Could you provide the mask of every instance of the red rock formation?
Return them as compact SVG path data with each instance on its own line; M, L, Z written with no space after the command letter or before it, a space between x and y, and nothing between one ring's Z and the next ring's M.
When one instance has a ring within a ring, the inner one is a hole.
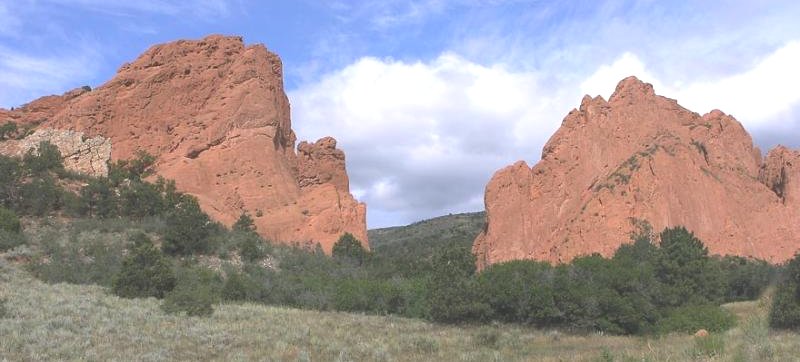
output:
M295 153L295 135L291 127L289 102L284 92L281 60L262 45L245 46L239 37L210 36L197 42L184 40L152 47L133 62L122 66L115 77L95 90L78 89L61 96L44 97L14 111L3 111L0 116L21 123L36 123L50 128L82 131L90 136L101 135L112 140L112 159L128 159L141 149L157 156L157 174L176 181L178 189L196 196L204 210L217 220L230 225L244 212L248 212L254 219L260 233L270 239L286 242L319 242L327 253L342 233L349 232L367 244L365 205L356 201L349 192L343 152L336 149L336 141L328 137L311 144L303 142Z
M487 227L476 239L473 248L480 266L515 259L533 259L564 263L577 256L596 252L609 257L621 244L629 241L639 222L648 221L657 232L666 227L684 225L706 243L712 253L751 256L777 262L788 260L800 247L800 173L798 153L781 147L771 151L762 165L760 152L739 122L718 110L702 116L685 109L674 100L655 95L652 86L632 77L621 81L610 99L584 97L579 109L571 111L544 148L541 161L532 168L522 161L496 172L486 188Z

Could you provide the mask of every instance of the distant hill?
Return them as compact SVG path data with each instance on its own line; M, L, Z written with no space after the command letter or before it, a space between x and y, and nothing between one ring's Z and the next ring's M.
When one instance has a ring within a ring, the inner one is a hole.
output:
M373 260L377 265L381 265L381 271L376 273L385 277L394 276L416 277L427 275L432 272L431 258L435 251L445 245L453 243L469 250L475 238L485 225L485 212L474 213L452 214L421 221L405 226L401 226L368 230L368 234L373 255Z
M409 225L367 230L371 247L374 250L406 246L438 245L450 241L462 242L466 245L471 245L475 237L483 228L485 221L485 212L476 212L472 213L452 214L413 223Z

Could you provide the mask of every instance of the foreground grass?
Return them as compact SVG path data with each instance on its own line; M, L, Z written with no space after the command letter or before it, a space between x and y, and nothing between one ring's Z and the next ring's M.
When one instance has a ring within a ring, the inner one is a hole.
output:
M672 335L659 338L622 337L593 335L577 336L505 325L474 327L447 327L409 319L328 312L318 312L254 305L219 305L211 318L194 318L166 315L158 308L159 301L152 299L129 300L117 298L100 287L63 284L51 285L42 283L0 257L0 301L5 299L5 312L0 317L0 360L165 360L390 360L395 361L428 360L507 361L512 360L575 361L620 360L730 360L734 361L793 360L800 355L800 338L797 334L768 332L766 325L766 301L738 303L727 306L740 317L740 326L722 335L699 339L690 336Z

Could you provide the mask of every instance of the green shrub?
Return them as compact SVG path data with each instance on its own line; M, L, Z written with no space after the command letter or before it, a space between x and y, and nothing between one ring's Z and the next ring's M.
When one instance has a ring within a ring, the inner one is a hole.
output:
M113 277L112 288L113 293L121 297L128 298L151 297L161 298L175 287L176 281L171 261L161 253L144 234L137 234L131 239L135 244L130 253L123 261L120 271Z
M724 301L728 302L758 299L767 287L773 283L777 273L777 268L765 261L737 256L724 256L726 257L712 259L714 263L718 264L722 272L725 285L725 290Z
M161 305L162 310L170 314L185 314L188 316L210 316L213 312L213 304L220 300L220 289L222 289L222 281L219 276L208 269L201 267L193 267L179 269L177 284L173 290L167 293Z
M456 244L450 244L437 251L433 258L434 269L428 288L428 303L430 307L429 316L433 321L448 323L459 323L484 320L488 318L491 312L490 306L481 300L476 287L475 270L475 257L467 246Z
M25 168L30 172L36 175L40 175L49 172L64 172L64 167L62 157L60 152L56 146L47 141L41 141L38 147L30 149L23 157L23 163Z
M717 264L711 263L708 254L708 250L695 235L682 227L666 228L661 234L660 253L656 268L657 275L662 283L662 301L666 307L675 307L690 304L711 304L721 302L724 291L724 282L721 271Z
M266 293L265 288L247 273L232 271L228 271L227 276L222 287L221 294L221 299L228 301L256 301L261 300Z
M484 301L491 307L495 319L507 322L516 322L529 323L542 326L551 324L555 321L559 314L554 301L553 289L551 281L553 276L552 269L549 264L543 262L529 261L512 261L504 263L492 265L481 273L478 278L478 287Z
M24 234L20 233L11 232L1 229L0 230L0 252L10 250L26 243L26 238Z
M93 240L83 241L81 235L73 235L67 245L63 246L53 242L43 246L47 255L45 259L39 259L28 266L32 274L43 281L50 283L56 283L65 282L75 284L97 284L105 286L111 286L114 277L120 269L123 259L121 247L102 240Z
M732 328L736 322L735 316L729 311L718 306L710 305L696 305L676 308L670 311L665 318L659 321L657 328L660 333L680 332L690 334L702 329L712 332L721 332Z
M332 256L336 259L353 263L357 265L362 265L366 260L368 256L368 253L359 240L349 233L344 233L333 246L332 251Z
M1 126L0 127L0 141L5 141L3 140L11 139L16 132L18 128L16 123L14 122L7 122Z
M121 185L125 180L134 181L139 181L153 173L153 167L155 163L155 157L146 152L139 150L133 159L127 160L119 160L109 165L109 169L108 180L115 186Z
M233 224L232 229L233 231L246 232L255 232L256 230L253 220L248 214L244 213L240 215L238 220Z
M253 262L264 258L266 254L266 244L257 234L250 232L243 232L239 231L233 233L242 259L248 262Z
M53 211L60 209L62 205L62 194L64 191L58 186L53 178L48 175L33 178L33 180L21 186L20 210L30 215L39 216L44 216Z
M16 214L12 211L0 206L0 230L2 230L13 233L17 233L21 232L21 225L19 219Z
M80 192L80 214L91 217L108 218L117 216L118 203L116 193L111 184L105 179L94 179L89 181L87 185L82 188Z
M172 255L180 255L203 254L210 251L211 247L209 238L213 227L210 218L201 209L196 199L185 194L176 208L167 214L166 219L167 229L165 230L162 250L166 253Z
M0 206L11 207L16 205L23 174L21 164L19 159L3 155L0 155Z
M148 216L153 216L161 214L164 210L163 199L160 191L156 185L150 183L139 181L133 181L126 187L122 188L120 196L120 214L136 218L142 218Z
M796 330L800 329L800 252L793 257L786 266L781 280L778 284L773 300L772 307L769 314L769 324L771 328Z

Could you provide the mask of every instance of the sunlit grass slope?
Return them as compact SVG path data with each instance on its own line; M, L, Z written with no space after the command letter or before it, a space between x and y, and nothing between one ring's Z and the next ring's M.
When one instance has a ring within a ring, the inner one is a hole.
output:
M316 361L339 360L378 360L401 361L428 360L507 361L524 360L563 361L630 360L699 360L749 361L768 360L783 361L796 360L800 354L800 335L768 332L766 325L766 300L727 305L740 319L739 326L724 334L701 339L682 335L653 338L590 335L582 336L503 325L476 327L441 326L417 320L330 312L318 312L247 304L239 305L218 305L213 316L206 318L193 318L163 314L156 299L127 300L113 296L101 287L64 284L49 285L33 278L19 267L0 258L0 300L5 300L0 317L0 360L166 360L307 360Z

